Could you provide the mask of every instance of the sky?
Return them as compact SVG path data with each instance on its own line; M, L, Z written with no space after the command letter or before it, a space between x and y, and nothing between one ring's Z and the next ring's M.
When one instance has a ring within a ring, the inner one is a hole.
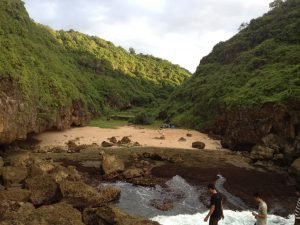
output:
M23 0L31 18L37 22L51 27L57 30L61 29L66 30L73 29L91 35L95 35L112 42L117 46L121 46L126 49L133 47L137 53L151 54L151 55L166 59L187 69L192 72L196 70L201 58L210 53L214 45L220 42L228 39L238 32L238 28L242 22L248 22L252 19L261 16L269 10L269 4L273 0L41 0Z

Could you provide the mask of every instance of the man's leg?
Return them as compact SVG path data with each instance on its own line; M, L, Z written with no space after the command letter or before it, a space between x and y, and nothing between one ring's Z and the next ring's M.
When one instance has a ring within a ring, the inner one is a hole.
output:
M220 219L218 218L216 218L210 217L209 221L209 225L218 225L218 223Z

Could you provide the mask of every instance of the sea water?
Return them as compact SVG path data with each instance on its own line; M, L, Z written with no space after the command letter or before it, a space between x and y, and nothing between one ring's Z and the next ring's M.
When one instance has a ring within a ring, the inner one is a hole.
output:
M112 184L100 184L119 187L121 190L121 196L116 206L130 214L138 216L142 216L158 222L163 225L205 225L204 219L208 211L205 205L210 204L207 202L203 204L201 196L207 196L206 187L195 187L189 184L180 176L176 176L167 182L165 187L157 186L153 188L149 187L136 186L129 183L119 182ZM225 189L223 185L227 180L219 174L219 178L216 182L216 186L221 193L226 196L227 201L228 201L237 208L240 208L240 211L224 210L225 219L219 222L219 225L254 225L255 220L250 210L251 210L241 199L236 196L232 195L229 191ZM159 199L174 199L174 208L165 212L158 210L151 205L151 200L156 200ZM268 225L290 225L294 224L294 217L292 216L285 218L274 215L268 215Z

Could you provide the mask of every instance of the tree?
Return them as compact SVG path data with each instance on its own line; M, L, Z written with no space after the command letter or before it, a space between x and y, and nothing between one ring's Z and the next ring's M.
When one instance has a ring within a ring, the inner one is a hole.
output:
M240 31L248 27L249 23L245 22L244 22L239 26L238 30Z
M271 9L278 8L282 6L284 1L282 0L275 0L269 4L269 6Z
M130 54L134 54L135 56L136 53L134 48L130 47L129 50Z

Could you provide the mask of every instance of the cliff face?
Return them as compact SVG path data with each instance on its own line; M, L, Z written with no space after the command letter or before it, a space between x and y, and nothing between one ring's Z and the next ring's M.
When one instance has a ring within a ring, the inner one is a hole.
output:
M184 80L191 75L188 71L165 60L146 55L131 53L120 47L116 47L112 43L96 37L85 35L75 31L55 31L48 27L38 24L31 20L25 9L24 4L21 0L1 0L0 5L0 44L1 48L0 55L0 144L9 143L17 139L24 139L28 133L37 132L52 128L63 129L72 126L80 126L85 124L91 116L102 115L107 108L120 109L156 104L167 96Z
M85 125L90 117L90 114L83 103L74 101L70 106L59 109L56 118L48 120L42 116L42 111L38 109L35 103L25 100L20 90L21 90L18 84L14 80L6 78L8 79L0 79L0 88L1 86L0 95L0 143L10 143L16 140L25 139L28 133L38 133L45 130L53 128L60 129L70 128L72 126L78 126Z

